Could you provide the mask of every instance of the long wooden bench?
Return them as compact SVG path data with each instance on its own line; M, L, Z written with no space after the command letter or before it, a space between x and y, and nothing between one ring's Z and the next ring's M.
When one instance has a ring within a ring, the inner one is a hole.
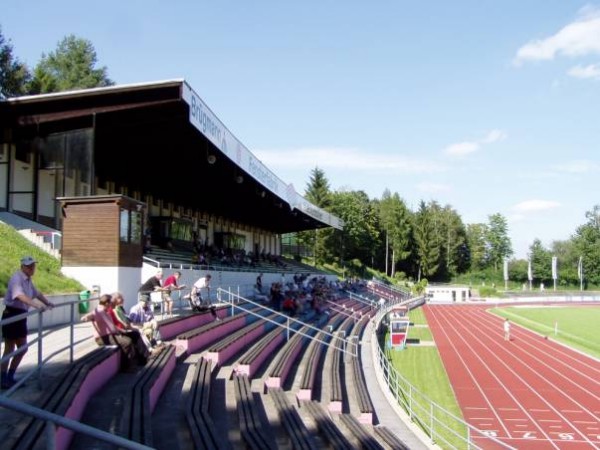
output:
M203 358L200 358L195 365L190 366L188 370L193 376L187 377L184 384L183 401L186 417L194 445L194 449L211 450L221 450L226 447L224 440L219 438L213 421L209 413L210 390L211 380L211 361Z
M347 317L340 326L336 333L329 351L333 352L332 357L331 369L329 373L330 379L330 394L329 411L336 413L342 413L344 399L343 396L344 390L343 371L343 350L344 338L349 335L354 325L354 317Z
M362 449L369 450L386 450L377 441L374 436L365 429L363 424L360 423L353 415L347 414L340 414L340 420L344 425L360 443Z
M158 354L150 359L145 367L137 376L130 393L124 404L123 421L121 425L121 435L126 438L149 446L153 446L152 426L151 417L157 402L176 365L175 347L170 345L161 349Z
M64 417L79 421L90 398L108 381L119 372L121 354L117 346L102 346L92 351L71 364L53 385L49 386L36 406ZM2 444L2 448L17 450L34 449L36 442L45 441L44 432L44 423L34 418L27 418L21 423L15 434ZM74 432L63 428L57 428L55 448L61 450L68 448Z
M311 415L315 421L317 428L327 441L332 448L338 450L347 450L355 448L345 436L343 432L339 428L318 402L311 400L300 402L301 407L306 409Z
M355 392L360 414L358 418L361 423L368 424L374 424L375 416L374 407L369 394L362 369L360 355L358 354L351 360L352 378ZM353 342L358 342L358 338L362 333L367 322L366 320L360 320L353 329L351 337ZM358 353L358 347L356 349Z
M300 417L297 411L289 401L285 392L279 388L269 389L269 394L272 398L276 407L281 421L291 441L293 450L312 450L317 448L315 443L310 434L306 426Z
M209 323L213 322L214 318L208 310L204 312L197 312L165 319L159 321L160 331L162 339L166 341L173 339L180 335ZM216 310L217 314L220 318L224 318L227 308L221 307Z
M241 435L248 447L252 450L276 450L277 447L273 439L273 432L260 420L248 377L242 374L234 374L233 378L235 390L237 409L239 419Z
M390 448L396 450L410 450L408 446L394 434L386 427L382 425L377 425L379 426L374 427L374 431L377 436Z
M301 329L302 334L298 333L293 336L284 346L282 350L277 354L274 364L265 381L265 387L267 390L271 388L282 387L285 383L288 375L299 354L306 348L310 336L313 336L316 332L314 328L305 327Z
M210 347L207 352L206 358L211 359L215 365L220 365L227 361L243 348L251 344L267 329L271 326L268 322L259 320L247 326L234 332ZM282 320L280 316L273 314L267 318L275 321Z
M257 370L268 357L273 355L273 354L283 342L285 334L285 329L277 327L262 337L259 341L255 343L245 352L234 366L234 371L237 373L245 374L252 378Z
M323 332L319 332L316 337L316 339L311 345L305 358L307 362L302 376L300 388L297 393L297 398L299 401L312 399L312 392L316 376L324 354L324 346L321 342L329 342L329 336ZM343 318L336 314L330 318L325 326L330 329L335 329Z
M226 319L221 321L215 321L211 318L209 322L180 334L176 337L175 345L180 348L188 354L194 353L199 349L205 346L210 345L222 337L227 336L246 325L248 317L248 313L243 313Z

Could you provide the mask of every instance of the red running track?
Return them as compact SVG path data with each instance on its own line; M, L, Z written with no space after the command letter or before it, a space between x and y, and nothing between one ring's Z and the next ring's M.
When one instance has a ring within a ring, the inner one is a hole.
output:
M511 325L511 341L504 341L503 319L486 311L488 307L465 305L425 305L424 311L465 420L487 435L496 437L504 443L517 449L600 449L600 361L581 354L516 325ZM477 438L472 434L474 443L482 448L500 448L488 439Z

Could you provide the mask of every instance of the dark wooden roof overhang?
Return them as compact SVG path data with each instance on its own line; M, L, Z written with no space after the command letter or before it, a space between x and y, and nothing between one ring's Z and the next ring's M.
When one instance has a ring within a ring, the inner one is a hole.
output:
M264 187L230 160L189 122L189 107L182 97L183 80L155 83L89 90L77 92L26 97L0 103L0 121L7 124L10 130L17 135L12 138L43 135L79 128L94 128L94 172L100 182L109 181L128 187L129 192L137 191L182 206L276 233L282 233L326 227L327 225L296 209L292 210L285 201ZM208 160L209 153L217 159L211 164Z

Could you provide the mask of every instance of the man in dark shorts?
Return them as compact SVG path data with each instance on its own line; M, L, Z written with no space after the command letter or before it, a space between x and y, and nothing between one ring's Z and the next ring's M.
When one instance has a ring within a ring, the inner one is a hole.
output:
M9 280L4 302L6 307L2 316L3 320L25 313L32 307L43 311L55 305L36 289L31 280L36 268L36 260L30 256L21 258L21 268ZM25 317L17 321L2 326L2 332L5 345L3 356L5 358L17 348L27 345L27 318ZM27 349L1 364L0 389L8 389L16 383L14 375Z

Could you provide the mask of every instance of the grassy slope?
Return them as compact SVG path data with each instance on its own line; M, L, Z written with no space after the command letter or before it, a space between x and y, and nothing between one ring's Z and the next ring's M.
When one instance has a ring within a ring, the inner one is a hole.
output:
M15 271L20 268L20 260L23 256L30 255L34 257L38 262L36 272L33 278L35 286L39 290L45 294L70 293L78 292L85 289L80 283L72 279L66 277L60 273L60 263L61 262L39 249L22 236L13 228L5 224L0 222L0 298L5 295L7 285L8 281Z

